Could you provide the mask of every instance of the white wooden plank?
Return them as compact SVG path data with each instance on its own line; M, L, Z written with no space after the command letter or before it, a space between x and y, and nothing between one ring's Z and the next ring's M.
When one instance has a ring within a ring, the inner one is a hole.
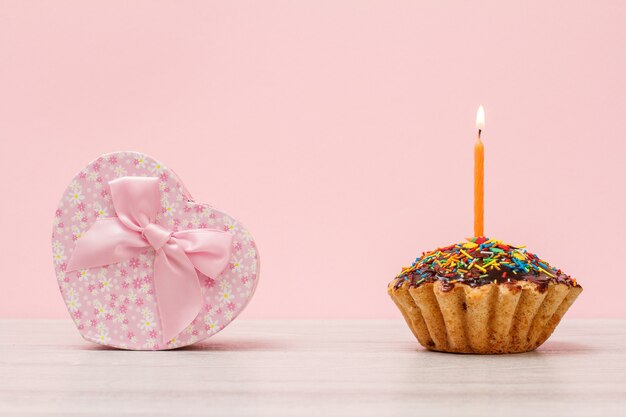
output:
M149 416L211 415L222 416L386 416L453 416L561 416L626 415L626 320L565 320L547 343L534 353L497 356L454 355L422 351L402 321L237 321L215 337L197 346L169 352L132 352L105 349L82 340L70 321L0 320L0 415L72 416L77 415L109 416L118 415Z

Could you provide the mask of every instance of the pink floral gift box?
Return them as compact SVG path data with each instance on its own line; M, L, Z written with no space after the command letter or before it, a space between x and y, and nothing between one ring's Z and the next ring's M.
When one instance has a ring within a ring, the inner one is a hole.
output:
M195 202L181 181L172 170L157 160L138 152L117 152L104 155L89 164L76 175L67 188L56 210L52 238L53 261L60 290L69 312L81 334L86 340L112 347L137 350L161 350L186 346L214 335L235 319L247 305L253 295L258 281L259 257L255 243L249 231L233 217L206 204Z

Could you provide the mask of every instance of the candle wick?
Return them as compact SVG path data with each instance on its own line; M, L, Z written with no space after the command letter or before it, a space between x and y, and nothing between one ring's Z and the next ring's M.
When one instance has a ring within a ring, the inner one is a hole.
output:
M480 139L481 138L481 134L482 130L480 128L478 131L478 138Z

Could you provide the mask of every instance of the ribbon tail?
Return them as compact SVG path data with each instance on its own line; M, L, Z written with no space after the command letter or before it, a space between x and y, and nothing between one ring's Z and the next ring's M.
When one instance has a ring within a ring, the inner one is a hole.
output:
M142 238L140 233L129 229L117 218L100 218L85 232L81 238L77 240L75 247L68 262L67 271L99 267L120 262L131 258L137 255L146 249L147 245L146 241Z
M202 295L199 280L194 266L185 253L182 247L175 242L169 242L156 252L154 263L154 282L158 308L164 342L168 342L180 333L196 318L202 307Z

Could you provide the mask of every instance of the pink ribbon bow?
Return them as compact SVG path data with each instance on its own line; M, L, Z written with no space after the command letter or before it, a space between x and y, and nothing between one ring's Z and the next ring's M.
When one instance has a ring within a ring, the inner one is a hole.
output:
M186 328L196 317L203 305L201 289L196 269L208 277L217 278L227 266L231 255L232 237L229 233L217 230L195 229L172 232L154 222L161 206L158 178L148 177L123 177L109 182L113 205L118 217L99 218L77 242L68 264L68 271L105 266L123 261L136 256L150 247L155 250L153 273L156 297L164 341L169 341Z

